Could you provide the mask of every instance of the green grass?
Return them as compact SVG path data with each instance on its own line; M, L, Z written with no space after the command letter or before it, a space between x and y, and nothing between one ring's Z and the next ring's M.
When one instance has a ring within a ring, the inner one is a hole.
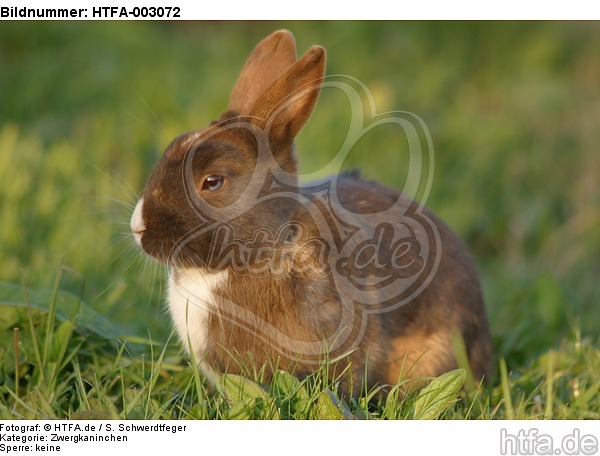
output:
M0 417L62 417L89 411L122 418L312 418L325 417L414 418L423 412L427 398L390 396L386 402L367 404L367 397L338 400L334 380L317 375L300 383L283 376L271 385L245 384L233 376L214 391L184 358L166 323L162 294L164 270L140 258L127 232L131 206L164 147L179 133L204 126L224 109L238 70L254 44L275 29L286 27L296 34L300 52L318 42L328 50L328 74L346 74L360 79L372 92L380 112L397 109L417 113L429 126L436 151L436 176L428 204L468 243L480 268L493 335L497 369L488 387L456 393L447 378L439 379L433 414L443 418L600 418L600 289L597 278L600 267L600 129L600 25L592 23L354 23L22 23L3 23L0 29L0 408ZM297 140L302 172L317 172L338 151L350 117L342 94L323 93L314 116ZM406 178L408 154L396 131L385 126L362 139L348 157L346 167L360 166L366 176L400 188ZM18 350L13 347L17 327Z

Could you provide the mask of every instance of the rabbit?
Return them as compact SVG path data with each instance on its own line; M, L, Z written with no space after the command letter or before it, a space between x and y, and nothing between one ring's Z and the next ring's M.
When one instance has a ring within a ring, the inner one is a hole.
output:
M168 305L173 323L184 347L210 380L223 373L261 372L266 383L281 368L302 377L324 368L344 393L355 394L362 388L383 388L404 379L415 383L457 368L456 341L463 345L473 377L479 381L490 376L492 353L488 323L477 271L466 247L442 221L402 192L362 178L358 171L347 172L300 187L293 141L311 115L324 82L326 55L324 48L315 45L297 59L294 35L286 30L274 32L258 44L245 63L232 92L227 110L206 128L181 135L172 141L149 177L131 218L131 228L135 241L145 253L168 266Z

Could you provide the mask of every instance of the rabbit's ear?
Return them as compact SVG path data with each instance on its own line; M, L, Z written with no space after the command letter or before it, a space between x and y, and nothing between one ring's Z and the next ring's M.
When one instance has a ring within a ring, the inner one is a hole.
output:
M326 54L324 49L320 46L313 46L279 78L268 87L251 108L249 115L267 122L265 126L269 126L272 145L286 146L290 144L311 115L319 95L325 72Z
M273 33L259 43L248 58L239 76L230 98L229 109L243 115L248 115L257 100L273 82L283 75L296 61L296 46L293 34L285 29Z

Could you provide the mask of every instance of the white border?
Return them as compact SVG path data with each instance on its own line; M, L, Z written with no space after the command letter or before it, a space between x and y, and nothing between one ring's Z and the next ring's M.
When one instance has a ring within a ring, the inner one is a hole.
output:
M523 455L550 454L554 455L581 454L593 455L598 454L599 427L596 421L361 421L234 421L0 421L1 434L36 435L49 439L43 445L60 445L60 455L113 456L137 454L150 455L158 454L181 455L204 454L259 456L274 454L287 456L302 455L377 455L382 454L478 456L482 455L517 454ZM49 442L53 433L60 436L101 435L126 436L127 442ZM175 433L164 431L119 431L119 426L157 426L180 426L186 429ZM6 432L6 425L39 426L36 432ZM543 438L552 442L551 452L541 446ZM13 442L1 442L12 445L20 444ZM87 426L96 426L92 432ZM578 448L572 447L578 439ZM37 454L33 448L28 453ZM35 442L26 444L35 446Z
M131 11L134 7L178 6L181 10L179 20L361 20L490 20L494 19L509 20L529 20L533 19L554 20L600 19L600 8L594 8L594 2L579 0L572 0L568 2L553 0L542 2L529 2L510 0L489 2L470 0L434 0L406 1L382 0L331 2L320 0L304 0L300 2L290 2L279 0L232 0L222 1L154 0L150 2L139 0L124 0L117 2L98 0L66 1L62 0L38 1L9 0L2 2L2 7L53 8L84 8L89 10L86 20L135 20L134 16L122 17L118 14L105 17L92 17L92 8L107 7L126 8Z

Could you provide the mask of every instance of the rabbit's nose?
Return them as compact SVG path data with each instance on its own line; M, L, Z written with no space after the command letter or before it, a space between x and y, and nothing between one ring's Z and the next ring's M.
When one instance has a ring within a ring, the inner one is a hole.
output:
M144 198L142 197L138 202L136 206L132 215L130 226L132 232L135 240L137 244L141 247L141 240L146 228L142 215L143 202Z

